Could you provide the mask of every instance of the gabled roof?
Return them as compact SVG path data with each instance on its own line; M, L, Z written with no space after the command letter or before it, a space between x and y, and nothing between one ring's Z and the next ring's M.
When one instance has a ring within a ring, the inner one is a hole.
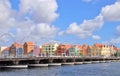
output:
M94 45L100 48L102 48L104 45L103 44L95 43Z
M57 47L60 47L62 46L66 49L68 49L72 46L69 44L61 44Z
M34 42L28 42L30 41L24 43L28 44L26 45L34 45Z
M12 44L13 46L18 47L23 47L23 44L21 44L17 42L16 42Z
M81 49L82 49L82 45L78 45L78 48Z
M116 47L112 48L116 51L118 51L118 48Z
M6 47L8 48L5 48L5 51L10 51L10 47Z

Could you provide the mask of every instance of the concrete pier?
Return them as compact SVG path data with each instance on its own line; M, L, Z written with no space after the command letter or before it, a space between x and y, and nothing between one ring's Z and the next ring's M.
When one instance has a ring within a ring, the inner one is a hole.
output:
M67 63L62 63L62 65L74 65L74 62L69 63L71 62Z
M49 65L47 64L30 64L27 66L32 67L47 67Z
M9 66L0 66L0 68L5 68L18 69L24 69L28 68L28 65L13 65Z
M100 61L92 61L92 63L100 63Z
M74 62L75 65L79 65L84 63L83 62Z
M48 66L61 66L63 64L59 63L49 63Z
M92 62L90 61L87 61L83 62L83 64L92 64Z

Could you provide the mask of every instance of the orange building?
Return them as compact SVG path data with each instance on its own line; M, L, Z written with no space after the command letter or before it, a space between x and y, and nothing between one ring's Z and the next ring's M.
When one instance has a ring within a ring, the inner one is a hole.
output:
M23 48L24 46L24 54L28 54L32 52L33 52L34 46L35 44L32 42L25 42Z
M90 52L90 50L89 45L86 45L86 44L82 46L82 55L85 56L89 56Z
M16 52L18 48L23 48L23 45L16 42L14 43L10 46L10 56L16 57L14 56L16 56Z
M71 46L72 45L66 44L60 44L57 49L56 54L58 56L67 56L68 55L68 51Z

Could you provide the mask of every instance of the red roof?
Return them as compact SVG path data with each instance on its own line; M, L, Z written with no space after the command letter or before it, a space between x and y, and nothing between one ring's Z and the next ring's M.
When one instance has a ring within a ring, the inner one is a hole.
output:
M112 48L116 51L118 51L118 48L116 47Z
M100 48L101 48L106 45L102 44L96 43L93 45L95 45Z
M34 45L34 42L24 42L28 45Z
M81 49L82 49L82 45L78 45L78 48Z
M4 51L9 51L10 49L10 47L8 47L4 49L6 50Z
M16 42L12 44L13 46L18 47L23 47L23 44L20 44Z
M61 44L57 47L64 48L67 50L72 46L68 44Z

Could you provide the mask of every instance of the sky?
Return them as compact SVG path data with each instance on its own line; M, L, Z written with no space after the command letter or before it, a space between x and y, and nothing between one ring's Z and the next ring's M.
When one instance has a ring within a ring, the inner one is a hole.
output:
M0 0L0 45L9 45L13 43L14 42L24 43L26 41L33 41L37 44L46 43L44 42L52 41L60 43L79 44L87 44L91 45L95 43L113 44L119 47L120 47L120 0Z

